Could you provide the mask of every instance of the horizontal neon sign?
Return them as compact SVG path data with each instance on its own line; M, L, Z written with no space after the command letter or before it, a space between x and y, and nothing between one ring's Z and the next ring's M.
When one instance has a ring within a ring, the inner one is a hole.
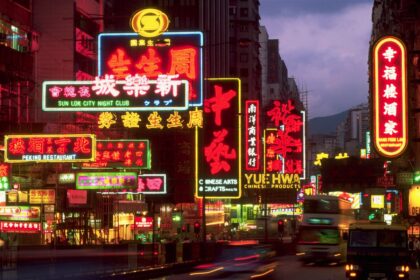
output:
M144 194L165 194L167 193L166 184L166 174L143 174L138 176L138 187L137 192L143 193Z
M33 233L40 232L41 230L41 223L35 222L8 222L0 221L0 231L4 232L8 232L29 233Z
M93 172L87 173L81 172L76 175L76 189L83 190L95 190L118 189L132 189L137 188L137 178L138 174L135 172Z
M155 80L150 80L143 76L136 75L127 75L124 80L116 80L113 75L106 75L101 78L97 77L92 81L47 81L43 82L42 91L42 107L43 111L128 111L183 110L188 109L188 104L189 88L187 80L177 80L178 75L161 75Z
M5 135L5 162L73 162L94 161L96 154L96 136L92 134L44 134L40 135Z
M128 74L137 73L141 75L145 75L149 78L155 77L159 74L178 75L180 79L187 80L189 87L189 104L195 106L201 106L203 101L203 49L202 47L204 42L203 33L199 32L165 32L157 38L148 38L140 36L138 33L103 33L98 35L98 75L113 74L118 81Z
M28 206L0 206L0 220L5 221L40 221L41 210L40 207Z
M77 165L84 169L110 169L115 168L119 169L124 168L151 169L151 153L149 140L97 140L96 151L96 160L93 162L87 162Z

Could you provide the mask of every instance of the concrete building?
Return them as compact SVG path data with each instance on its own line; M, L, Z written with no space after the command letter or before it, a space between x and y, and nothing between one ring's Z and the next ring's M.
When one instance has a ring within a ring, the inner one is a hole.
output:
M33 18L34 28L39 34L39 48L36 53L35 73L36 73L35 81L37 86L37 92L36 99L41 101L41 92L42 82L50 80L59 80L63 81L80 80L92 80L97 74L97 52L96 39L98 34L103 31L103 12L105 7L107 7L106 1L99 1L91 0L81 1L65 0L61 1L47 0L41 0L37 1L33 1ZM41 102L35 102L35 111L36 121L43 123L52 121L55 123L71 123L74 119L74 114L45 112L42 111Z
M32 8L29 2L17 1L3 1L0 5L0 123L1 131L15 131L19 129L20 125L27 127L29 123L33 122L33 110L35 85L33 68L34 64L34 52L38 49L37 34L33 29L32 20Z

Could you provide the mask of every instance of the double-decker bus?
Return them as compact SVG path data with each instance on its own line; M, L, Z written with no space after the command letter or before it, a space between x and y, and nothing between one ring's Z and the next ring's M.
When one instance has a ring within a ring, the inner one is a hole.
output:
M299 227L297 238L296 254L302 263L317 262L330 262L341 263L346 261L346 240L343 238L348 231L350 224L355 222L354 213L351 207L351 202L335 196L324 195L306 196L303 203L303 212L302 221Z

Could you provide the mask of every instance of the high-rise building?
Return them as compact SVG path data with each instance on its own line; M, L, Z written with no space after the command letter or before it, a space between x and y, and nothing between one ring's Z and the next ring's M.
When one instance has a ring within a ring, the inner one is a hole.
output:
M33 111L35 82L34 81L34 52L38 50L38 45L37 41L38 37L32 26L32 8L29 1L3 1L0 5L0 123L1 131L16 131L23 123L27 129L29 123L33 121Z
M41 89L43 81L54 80L66 81L77 80L92 80L97 74L97 51L96 40L97 36L103 29L103 9L108 5L106 0L102 1L91 0L85 1L81 1L65 0L61 1L47 0L41 0L37 1L33 1L33 18L34 28L39 34L39 48L36 53L35 57L36 61L35 66L37 93L36 99L41 101ZM41 102L35 102L35 109L36 121L43 123L47 122L62 123L68 123L73 122L74 114L62 113L42 112Z

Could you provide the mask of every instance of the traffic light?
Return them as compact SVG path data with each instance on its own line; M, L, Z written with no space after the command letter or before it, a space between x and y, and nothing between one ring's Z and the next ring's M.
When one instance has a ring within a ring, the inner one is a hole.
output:
M194 232L195 234L199 234L200 232L200 227L201 227L199 222L194 222Z
M279 220L278 223L278 231L279 233L283 233L284 231L284 222L283 220Z

